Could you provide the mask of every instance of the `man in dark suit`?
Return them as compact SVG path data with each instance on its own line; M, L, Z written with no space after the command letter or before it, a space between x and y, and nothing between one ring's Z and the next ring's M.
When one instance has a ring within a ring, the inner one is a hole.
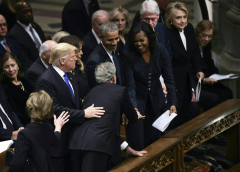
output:
M112 22L106 22L101 25L100 30L100 37L102 41L94 50L89 57L87 62L86 65L86 71L88 78L89 85L90 89L94 87L97 84L95 78L94 74L96 66L101 63L104 62L111 62L115 65L117 72L117 84L120 85L124 85L123 70L123 66L122 68L123 63L120 55L117 49L117 45L119 41L119 32L118 28L116 24Z
M40 57L32 64L28 71L26 76L27 78L31 83L34 86L34 88L37 81L37 80L42 73L50 66L49 61L51 53L51 48L57 44L55 41L48 40L43 43L40 48L40 54L39 52Z
M72 127L78 124L82 124L85 120L85 118L100 118L99 115L103 115L104 111L99 108L91 106L83 110L80 110L80 102L78 90L78 86L73 74L71 72L75 67L76 60L77 60L75 52L77 48L67 43L59 43L52 48L50 59L50 64L52 64L39 78L37 82L35 87L35 91L43 90L47 92L53 100L53 107L54 113L57 117L63 112L61 111L66 111L70 114L69 121L62 129L61 141L60 145L52 150L51 158L51 162L53 171L63 171L65 162L64 160L65 152L67 148L68 140Z
M39 49L43 41L44 42L45 41L45 37L43 32L39 25L33 21L32 9L30 5L27 1L18 1L15 5L15 9L16 13L17 21L9 33L7 37L13 39L18 42L21 57L23 58L28 68L29 68L34 61L38 58L39 58Z
M98 65L95 72L96 80L99 84L91 90L84 100L83 107L87 107L93 103L98 106L104 107L105 113L101 118L97 119L89 119L85 121L83 125L75 127L72 132L70 144L70 149L75 151L80 150L79 154L81 154L80 158L82 159L82 167L80 163L79 158L74 158L76 164L72 166L79 166L72 171L76 172L80 171L85 172L96 172L94 171L103 172L109 170L107 166L108 162L111 157L117 156L121 159L120 145L116 136L120 134L119 127L121 112L125 113L131 123L135 123L138 119L143 118L138 111L135 110L129 98L126 88L118 85L116 85L116 69L114 65L110 62L106 62ZM147 151L141 151L135 155L142 156ZM128 150L129 146L124 149Z
M11 139L16 140L17 140L17 138L18 132L22 130L24 126L21 123L16 113L12 111L7 102L7 98L5 94L4 90L0 84L0 141L11 140Z
M94 13L93 12L92 20L91 25L92 23L92 30L91 30L84 36L82 40L83 40L84 44L83 49L83 54L81 58L81 60L85 63L92 52L97 46L100 42L99 33L100 35L100 27L101 25L109 20L109 16L107 12L103 10L99 10Z
M21 57L19 53L18 44L13 39L7 38L6 37L8 30L7 24L5 19L4 16L0 15L0 58L5 52L9 52L16 56L22 65L25 70L26 66L26 65Z
M100 9L99 6L98 1L96 0L71 0L67 2L67 3L64 7L63 11L62 12L62 30L67 32L73 35L75 35L81 38L89 31L91 30L91 22L92 14L96 11Z

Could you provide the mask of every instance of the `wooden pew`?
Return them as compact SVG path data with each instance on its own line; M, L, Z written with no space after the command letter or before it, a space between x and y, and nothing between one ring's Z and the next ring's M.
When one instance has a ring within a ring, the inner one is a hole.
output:
M182 125L161 137L160 139L146 148L149 151L147 155L143 157L135 157L128 159L109 171L116 172L137 171L141 172L150 171L159 171L161 168L163 172L168 171L177 172L179 171L184 172L184 153L185 153L201 144L224 131L228 129L228 137L227 152L226 156L239 164L230 169L225 171L240 172L240 99L232 99L224 102ZM153 164L159 161L159 156L166 154L169 150L174 150L173 156L173 160L171 165L158 167ZM176 139L175 141L167 139ZM150 167L147 169L145 168Z
M10 168L5 165L5 161L6 153L8 151L3 151L5 152L0 153L0 172L7 172L9 169Z

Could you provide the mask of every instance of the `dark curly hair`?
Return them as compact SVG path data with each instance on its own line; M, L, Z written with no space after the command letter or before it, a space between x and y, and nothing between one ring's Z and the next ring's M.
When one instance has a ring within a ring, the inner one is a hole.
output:
M24 75L23 69L21 64L17 58L17 57L12 54L12 53L7 52L3 54L0 58L0 81L2 81L6 79L8 79L6 75L4 73L3 68L4 63L10 59L13 59L17 64L19 69L18 72L17 78L19 79L25 76Z
M148 39L150 52L153 53L155 53L156 48L157 44L157 32L154 31L150 25L144 22L141 22L134 24L131 28L128 35L129 35L127 43L128 46L130 51L132 50L134 51L138 51L135 46L134 43L134 38L137 33L144 32Z

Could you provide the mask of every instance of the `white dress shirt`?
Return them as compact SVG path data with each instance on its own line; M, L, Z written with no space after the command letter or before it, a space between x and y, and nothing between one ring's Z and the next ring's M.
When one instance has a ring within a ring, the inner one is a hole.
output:
M187 52L187 45L186 38L184 34L184 30L181 31L183 32L179 32L180 34L181 39L183 43L185 49Z
M113 64L115 65L114 62L112 54L112 51L108 50L102 43L101 41L101 43L109 56Z
M31 28L32 27L33 31L40 44L42 44L42 42L38 34L35 30L34 27L33 28L31 24L31 22L28 26L24 24L17 20L18 23L22 26L32 39L33 41L34 42L35 42L34 38L30 30L30 26Z
M44 62L40 56L40 58L41 60L46 69L49 67L44 63Z
M95 31L92 29L92 32L98 44L101 42L101 41Z
M64 73L61 69L54 65L52 65L53 67L59 75L60 75L64 82L65 82L65 80L64 76L65 72ZM70 81L68 79L68 82L71 87L73 91L74 94L74 90Z
M12 122L5 111L4 110L1 104L0 103L0 107L2 111L6 116L10 122L12 125L13 123ZM4 130L5 129L7 129L6 125L3 121L1 117L0 118L1 122L2 122Z
M5 37L3 41L2 39L0 42L2 46L3 46L6 51L7 51L6 47L3 42L7 42L6 41Z

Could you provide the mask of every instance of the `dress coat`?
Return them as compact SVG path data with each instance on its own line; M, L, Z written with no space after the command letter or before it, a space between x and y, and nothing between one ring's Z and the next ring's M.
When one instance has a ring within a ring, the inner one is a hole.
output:
M187 48L187 52L185 49L180 36L178 29L173 26L172 25L172 29L168 28L167 29L167 37L169 38L171 47L172 59L172 65L174 78L176 86L176 92L178 100L178 106L179 108L189 106L185 104L190 104L192 97L192 90L190 74L190 64L192 64L195 74L198 72L202 71L201 62L201 57L198 45L197 44L195 37L194 29L192 25L189 23L188 24L184 29L184 34L186 38Z
M34 87L35 87L37 80L42 73L46 70L46 68L40 58L38 58L30 67L28 70L27 74L26 75L27 79L30 81L33 86Z
M22 57L28 68L33 64L35 60L39 58L39 51L36 46L34 42L27 32L25 30L18 22L16 22L13 27L8 34L7 37L8 38L14 39L19 45L19 52L21 57ZM32 26L38 34L42 42L42 43L46 41L44 34L41 28L37 23L33 22L32 21Z
M29 96L34 90L33 86L31 84L27 79L23 78L20 79L24 87L24 92L22 89L15 85L7 79L3 80L1 83L4 89L8 99L11 107L18 116L19 119L24 126L30 123L30 118L27 113L25 109L26 105L26 101L28 100Z
M100 64L100 63L107 62L112 62L109 56L103 46L101 42L94 50L89 57L87 62L86 65L86 72L88 79L88 81L90 89L97 85L95 78L95 74L94 74L96 66ZM119 46L115 52L115 54L118 60L121 72L122 84L123 85L125 85L123 70L123 64L122 55L119 51ZM120 85L120 83L117 76L117 84Z
M91 19L88 14L84 4L83 0L71 0L67 2L62 12L62 30L65 31L69 32L71 35L75 35L82 39L86 33L92 29L91 23ZM97 0L91 0L91 5L93 9L93 13L94 12L100 9L99 5Z
M158 43L156 48L156 52L150 54L150 60L149 67L146 63L140 52L136 50L131 50L125 53L124 58L125 78L129 96L134 107L137 108L142 115L145 115L145 109L151 109L151 118L149 115L145 120L149 117L149 121L152 121L156 119L161 115L161 109L165 104L165 99L160 81L159 80L160 75L162 75L164 79L168 91L169 101L169 105L175 105L177 108L177 101L175 89L175 85L173 77L171 60L168 53L164 45ZM150 123L145 125L143 121L139 121L134 125L127 125L126 128L127 140L130 144L133 149L140 150L145 147L144 143L148 139L143 136L144 131L149 131L153 129ZM149 99L151 106L146 108L147 101Z
M61 139L61 133L59 132L54 132L54 128L49 123L48 125L46 122L42 124L38 123L30 123L22 130L18 133L18 138L15 146L15 150L13 159L10 164L9 168L9 172L17 172L21 171L24 167L25 161L27 157L30 160L29 167L28 171L35 172L51 172L52 170L51 171L50 159L51 147L54 146L58 145Z
M35 91L43 90L47 92L53 100L53 107L54 113L57 117L64 111L70 113L69 122L64 125L62 129L61 134L62 139L60 145L54 148L52 152L51 156L56 157L64 157L65 150L66 150L69 138L70 132L73 126L77 124L81 124L85 121L84 116L85 114L83 110L80 110L80 100L79 96L78 85L74 75L72 73L68 72L67 74L70 82L71 82L74 92L75 100L73 100L73 98L69 89L67 85L63 79L52 66L48 66L50 67L38 78L35 88Z
M105 84L100 84L93 88L86 97L84 101L83 108L88 107L93 104L97 107L104 107L105 113L101 118L94 118L85 120L84 124L78 126L74 128L71 134L70 144L69 148L73 150L95 151L108 154L112 157L114 156L116 161L117 158L119 164L121 160L120 144L118 137L120 137L120 132L119 128L120 120L122 112L126 115L130 123L135 123L138 119L137 114L129 98L126 87L125 87L111 83L103 83Z
M0 84L0 103L2 107L12 122L14 129L17 130L21 127L25 127L21 123L16 113L13 111L8 102L8 100L4 90L2 86ZM8 130L4 128L3 129L3 125L0 119L0 141L11 140L12 133L13 132Z
M84 46L82 48L83 54L81 58L81 60L85 63L86 63L89 57L93 50L97 47L98 43L94 35L93 34L92 30L90 30L83 38Z

